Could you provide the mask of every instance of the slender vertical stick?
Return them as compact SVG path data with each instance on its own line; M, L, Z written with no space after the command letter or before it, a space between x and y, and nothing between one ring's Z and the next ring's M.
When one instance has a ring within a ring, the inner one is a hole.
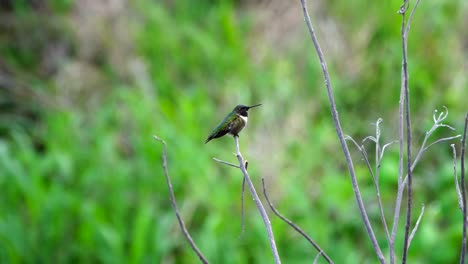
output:
M408 179L407 186L407 211L405 228L404 243L403 254L402 259L402 263L405 264L407 260L408 249L411 225L412 203L412 171L411 167L412 163L411 142L412 142L411 131L410 106L409 89L409 82L407 56L407 50L408 36L411 23L414 13L419 3L419 0L416 3L409 17L407 24L405 26L405 15L407 10L409 6L409 0L405 0L400 10L400 14L402 14L402 51L403 55L402 64L402 79L403 87L405 95L405 115L406 125L407 147L407 174Z
M321 65L326 87L330 105L333 120L338 137L344 153L351 179L353 189L360 212L362 218L373 247L381 264L386 262L376 238L367 214L359 189L352 160L351 155L347 146L343 131L342 130L338 115L334 98L333 91L326 63L324 57L313 28L308 11L305 0L301 0L304 18L312 41L318 56Z
M390 245L390 235L388 227L383 209L379 185L380 167L381 161L381 157L383 154L384 149L381 149L380 144L380 134L381 136L380 127L380 123L383 121L380 117L375 124L376 128L375 139L375 179L374 181L379 209L381 218L382 225L383 225L387 240ZM367 154L365 154L366 163L368 164L368 169L372 175L372 170L369 162L367 159ZM363 145L362 148L365 153L365 149Z
M181 229L184 235L188 241L193 250L197 255L202 263L208 264L207 260L198 248L192 238L188 231L180 214L177 206L175 196L173 190L172 184L169 175L168 167L167 165L166 142L157 136L152 137L163 144L163 157L162 155L163 163L163 167L165 176L168 186L170 197L171 204L174 210Z
M403 134L404 120L406 120L407 130L407 180L408 189L407 206L407 214L405 228L404 248L403 249L402 263L406 263L407 252L408 248L408 242L410 233L412 202L412 178L411 155L411 131L409 102L409 93L407 53L407 44L410 27L416 9L420 0L418 0L412 10L407 23L406 20L405 15L409 7L409 0L404 0L398 13L402 15L401 33L402 37L402 74L399 107L399 135L400 151L398 183L397 200L395 206L394 223L393 223L390 247L390 260L391 264L395 263L395 247L394 247L399 218L401 202L405 184L402 178L403 174L403 159L404 155L403 148L404 135ZM405 118L403 117L405 113Z
M461 188L463 208L463 221L462 240L462 244L460 260L460 264L464 264L465 262L466 251L467 237L467 214L466 197L465 174L465 157L466 145L466 141L468 122L468 114L467 112L465 119L464 131L463 134L461 150Z
M399 221L400 209L402 198L401 198L404 190L403 177L404 148L404 110L405 94L404 90L406 78L405 80L404 75L404 66L402 66L401 87L400 91L399 106L399 120L398 124L399 142L399 154L398 177L398 183L397 198L395 206L394 220L392 228L390 247L390 263L394 264L395 260L395 243L396 233ZM405 22L405 15L407 7L406 4L409 3L405 0L399 11L402 15L402 23L401 27L402 39L404 34Z
M412 138L411 133L410 106L409 92L408 81L408 74L406 58L407 43L405 38L403 46L404 61L405 82L405 117L406 121L407 151L407 165L406 163L408 177L407 188L407 211L405 229L404 244L402 260L402 263L405 264L407 256L408 250L409 238L411 226L412 202L412 186L411 153L411 143Z
M390 247L390 260L391 264L393 264L395 260L395 241L398 224L403 193L405 188L405 185L402 180L403 175L404 151L404 124L405 94L405 88L407 84L407 79L405 75L406 59L406 50L404 47L404 38L405 22L406 22L405 18L408 2L409 1L405 0L399 11L402 16L401 32L402 38L403 52L403 56L401 74L401 84L399 104L399 165L398 182L397 199L395 213L395 217L392 230L392 237ZM406 242L404 247L406 248Z
M240 168L243 174L244 174L244 178L250 190L253 197L255 203L260 213L266 228L271 248L276 264L282 263L281 262L277 249L270 221L266 212L257 193L248 173L246 169L244 160L241 154L239 144L239 140L238 136L234 136L236 147L236 155L238 159Z

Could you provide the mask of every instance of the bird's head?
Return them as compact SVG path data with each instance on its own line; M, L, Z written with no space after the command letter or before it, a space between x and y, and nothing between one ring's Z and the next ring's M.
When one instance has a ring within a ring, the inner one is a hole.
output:
M233 110L233 111L242 116L248 117L248 110L251 108L256 107L261 105L262 104L257 104L255 105L249 106L241 105L237 105Z

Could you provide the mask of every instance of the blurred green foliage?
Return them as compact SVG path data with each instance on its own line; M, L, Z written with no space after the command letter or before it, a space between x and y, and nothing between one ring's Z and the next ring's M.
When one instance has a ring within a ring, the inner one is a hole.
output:
M332 123L320 68L303 22L299 3L232 1L114 1L109 6L98 2L62 0L30 1L0 2L0 178L0 263L198 263L197 259L182 235L169 202L168 191L161 166L162 146L151 138L156 134L167 141L170 174L182 216L202 252L214 263L272 263L272 258L262 221L246 191L246 232L240 238L240 172L213 162L212 156L235 162L233 140L227 137L203 145L208 132L237 104L264 103L251 113L249 125L241 135L241 150L250 163L249 170L260 191L260 177L265 177L270 196L279 210L309 233L336 263L377 263L358 211L344 160ZM344 131L358 140L372 134L376 127L368 125L381 116L384 142L397 139L397 119L401 63L400 16L396 15L401 1L373 2L359 0L310 3L312 17L329 64ZM415 151L432 125L432 111L445 105L452 111L447 122L458 130L441 129L432 139L461 133L463 113L466 109L467 81L463 58L467 57L466 3L460 0L448 2L422 2L414 18L409 41L409 63ZM430 148L415 171L414 220L422 203L426 205L426 212L409 251L411 263L454 263L458 258L461 235L461 214L457 207L450 147L447 142ZM310 263L317 252L295 232L272 215L272 222L280 254L284 263ZM388 249L380 219L372 180L358 152L352 148L361 189L373 227L385 253ZM388 224L392 224L398 167L398 154L395 146L387 150L380 177L382 199ZM404 215L402 211L396 249L399 257L402 248ZM374 146L368 144L368 153L372 158Z

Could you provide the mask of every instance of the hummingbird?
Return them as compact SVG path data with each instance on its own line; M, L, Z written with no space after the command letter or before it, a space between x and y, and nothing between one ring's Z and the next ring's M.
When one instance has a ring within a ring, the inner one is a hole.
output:
M221 137L228 133L236 137L241 130L246 126L248 119L248 109L259 106L262 104L255 104L257 105L248 106L242 105L238 105L218 124L210 134L205 142L206 145L210 140Z

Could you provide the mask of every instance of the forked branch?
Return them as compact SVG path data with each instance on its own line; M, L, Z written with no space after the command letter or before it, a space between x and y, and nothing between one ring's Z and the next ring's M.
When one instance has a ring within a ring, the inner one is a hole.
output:
M238 168L242 171L244 177L243 182L244 180L247 184L253 197L253 199L261 216L266 228L268 237L275 262L277 264L281 263L281 261L277 249L271 224L267 214L259 197L253 184L247 171L247 167L248 163L244 160L241 154L239 144L239 136L234 136L235 143L236 147L236 156L240 165L234 165L234 164L217 159L213 159L216 161L226 165ZM242 208L243 206L243 197L242 199ZM243 228L243 219L242 221L242 230ZM242 186L242 193L244 188ZM243 184L244 187L244 181Z
M266 228L270 244L271 249L276 263L278 264L282 262L281 261L278 253L274 236L270 221L258 195L252 182L245 166L245 163L240 151L239 142L239 137L235 136L234 138L236 146L236 155L238 159L239 163L240 169L244 175L244 178L248 186L253 197L255 203L260 213Z
M387 241L390 245L390 236L387 223L386 221L382 203L381 198L379 184L379 175L381 159L384 156L379 154L380 145L379 140L379 135L375 138L371 136L364 138L363 142L369 139L375 142L376 146L376 157L378 157L376 160L376 169L375 174L371 165L366 151L364 145L359 145L351 136L347 135L345 138L353 143L360 152L366 165L373 180L376 193L377 197L377 201L382 224L386 235ZM392 143L387 143L383 149L387 146ZM379 122L377 122L376 125L379 126ZM376 133L379 134L379 132Z

